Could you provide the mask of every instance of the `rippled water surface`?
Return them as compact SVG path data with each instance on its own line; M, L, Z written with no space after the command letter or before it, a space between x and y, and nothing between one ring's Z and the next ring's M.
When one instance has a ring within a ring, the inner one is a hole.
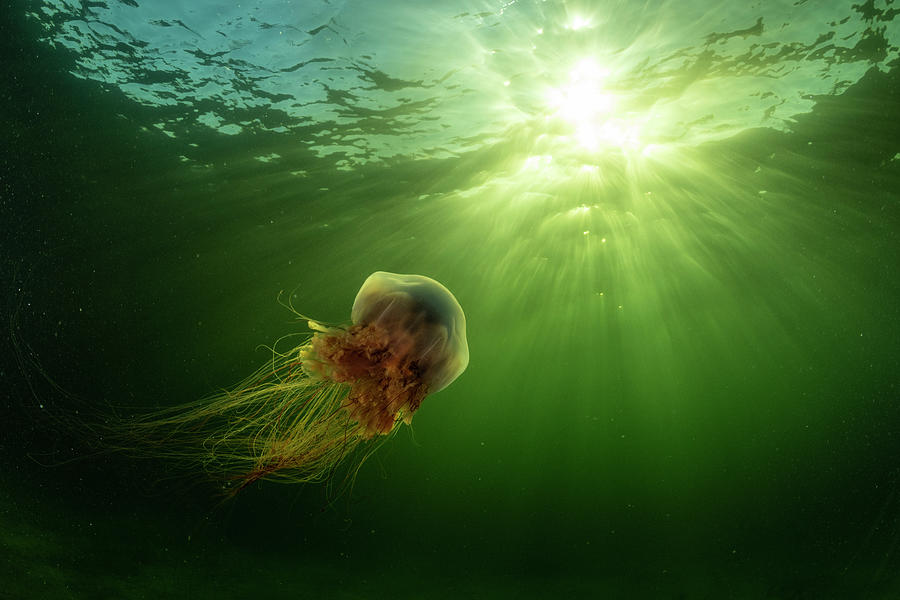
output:
M890 0L793 2L337 1L182 2L169 0L14 1L4 19L0 210L5 342L0 370L4 391L0 470L0 597L523 598L893 598L900 594L900 235L900 6ZM220 505L215 484L174 472L164 459L136 461L86 447L71 430L80 413L116 414L189 402L242 379L267 358L263 345L304 328L281 303L325 321L346 322L356 289L376 270L430 275L451 288L466 312L471 358L468 370L446 390L428 398L415 418L364 464L352 489L261 484Z

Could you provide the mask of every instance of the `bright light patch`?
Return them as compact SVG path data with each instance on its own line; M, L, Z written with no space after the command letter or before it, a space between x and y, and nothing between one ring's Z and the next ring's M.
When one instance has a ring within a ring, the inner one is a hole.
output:
M582 215L587 213L592 209L588 206L582 204L581 206L574 208L569 211L569 214L573 216Z
M568 27L574 31L576 31L590 26L590 20L577 16L576 15Z
M611 119L598 128L595 133L595 137L591 140L595 145L604 144L618 147L624 150L638 150L640 147L640 141L639 137L640 129L638 124L620 119Z
M593 152L608 148L616 148L624 152L641 152L644 147L641 134L646 118L642 119L630 114L617 114L621 97L604 88L612 73L591 59L584 59L576 64L569 74L567 83L549 91L547 95L547 103L553 112L551 118L560 119L571 126L571 137L583 148Z
M552 107L556 108L557 114L566 120L578 126L586 125L593 122L599 117L609 114L615 106L615 100L613 96L603 90L601 83L608 74L607 70L601 68L590 60L583 60L570 73L570 79L568 84L560 88L552 90L549 95L549 102Z
M530 156L524 161L523 170L533 170L550 165L552 161L552 155L537 155L533 156Z

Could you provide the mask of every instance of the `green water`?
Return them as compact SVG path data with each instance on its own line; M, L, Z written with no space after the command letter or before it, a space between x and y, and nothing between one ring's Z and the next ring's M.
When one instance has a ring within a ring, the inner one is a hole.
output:
M891 2L444 2L257 2L17 2L4 14L0 212L4 332L0 443L0 598L895 598L900 596L900 67L898 6ZM362 469L351 493L335 496L327 486L256 485L222 506L211 483L174 473L165 462L91 453L67 427L66 415L175 405L243 379L267 357L260 345L304 328L277 298L323 321L346 321L359 284L374 270L426 274L450 288L466 312L471 359L467 372L423 407Z

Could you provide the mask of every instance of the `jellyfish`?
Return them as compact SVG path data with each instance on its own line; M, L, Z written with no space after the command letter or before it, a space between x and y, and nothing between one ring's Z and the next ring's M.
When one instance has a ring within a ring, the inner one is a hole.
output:
M447 387L467 368L468 360L465 316L456 298L446 287L426 276L378 271L368 276L353 301L350 326L331 326L308 319L310 334L288 352L273 350L273 359L237 386L194 403L135 418L113 438L127 429L127 448L139 454L166 455L199 468L219 479L228 494L234 494L260 479L288 482L309 482L327 479L350 455L357 455L357 468L369 453L357 451L391 435L404 423L408 425L426 397Z

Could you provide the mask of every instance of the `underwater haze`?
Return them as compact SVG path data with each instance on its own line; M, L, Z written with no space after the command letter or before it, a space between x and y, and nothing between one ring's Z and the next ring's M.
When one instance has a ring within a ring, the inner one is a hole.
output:
M1 12L0 263L3 344L0 348L0 598L479 598L888 599L900 597L900 8L894 0L650 1L479 0L409 1L11 0ZM446 285L466 312L469 367L450 387L434 395L362 465L352 485L255 483L228 501L205 475L180 472L164 458L135 459L86 443L81 431L98 415L125 416L195 401L241 381L267 360L267 346L307 328L284 304L322 322L347 323L357 289L373 271L423 274Z

